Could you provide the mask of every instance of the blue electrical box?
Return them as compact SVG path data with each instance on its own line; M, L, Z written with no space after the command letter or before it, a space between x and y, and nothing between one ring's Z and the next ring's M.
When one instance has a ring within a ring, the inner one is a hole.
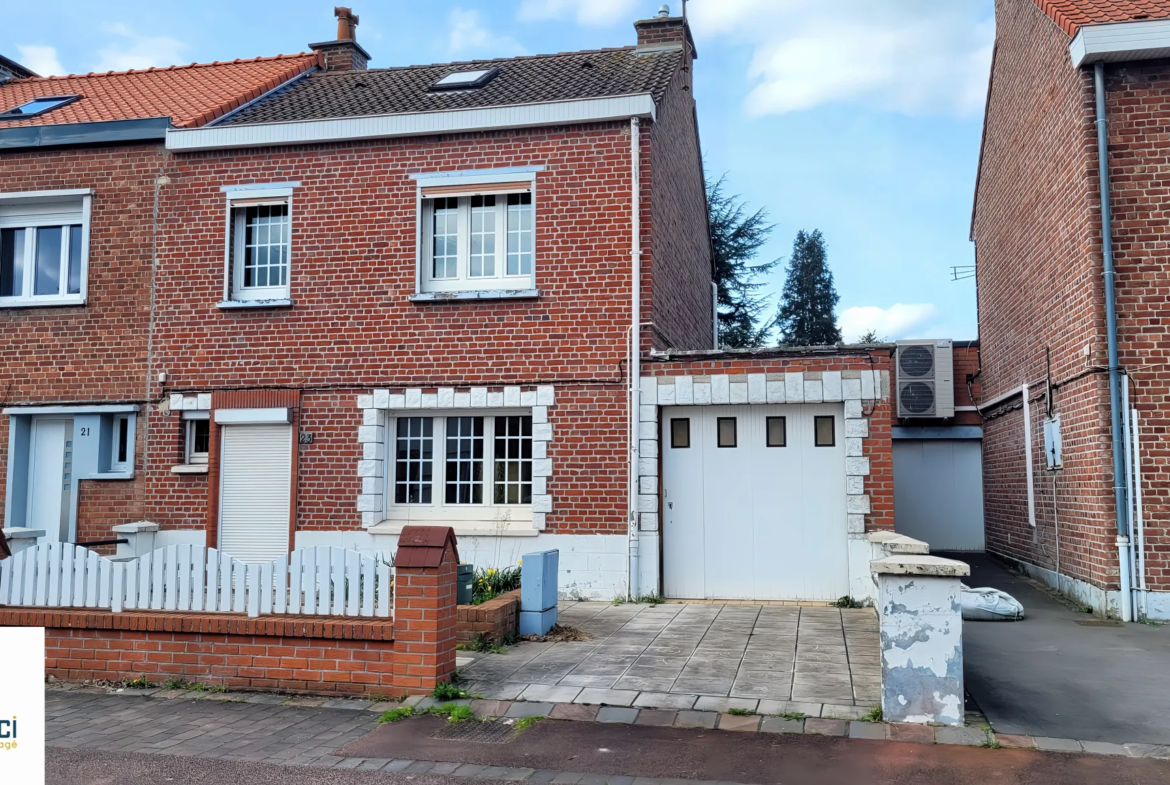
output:
M551 550L522 555L521 596L521 604L519 624L521 635L545 635L556 623L559 554L559 550Z

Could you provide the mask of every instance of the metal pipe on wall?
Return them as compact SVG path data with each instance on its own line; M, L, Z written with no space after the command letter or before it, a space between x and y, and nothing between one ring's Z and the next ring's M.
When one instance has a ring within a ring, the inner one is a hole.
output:
M1138 410L1134 407L1131 412L1132 420L1133 466L1133 483L1136 515L1135 520L1135 528L1137 559L1137 568L1136 577L1140 591L1140 615L1144 618L1148 614L1147 603L1146 555L1144 535L1144 514L1142 496L1141 449L1139 424L1140 420Z
M1131 621L1129 554L1130 546L1127 525L1124 451L1122 441L1122 412L1120 402L1120 387L1114 281L1114 266L1111 227L1110 190L1108 156L1105 79L1103 61L1094 63L1094 84L1095 92L1102 245L1108 355L1108 362L1113 460L1116 538L1119 562L1119 581L1122 599L1120 604L1123 621Z
M628 562L629 577L628 586L630 600L637 599L639 595L640 543L638 468L640 453L639 449L640 393L640 301L641 297L640 268L640 125L638 117L630 117L631 150L631 217L632 313L629 368L630 390L630 410L629 414L630 436Z
M1022 388L1025 450L1025 462L1026 470L1028 522L1033 531L1033 537L1035 540L1036 534L1035 507L1033 481L1034 474L1032 450L1032 435L1030 413L1029 388L1026 383Z

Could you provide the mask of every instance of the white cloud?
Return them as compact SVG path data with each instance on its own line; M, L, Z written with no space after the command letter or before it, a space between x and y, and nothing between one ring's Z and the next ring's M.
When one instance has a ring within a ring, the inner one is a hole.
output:
M55 47L43 45L18 45L16 47L19 53L19 62L34 72L42 76L64 75L68 73L59 61Z
M646 0L522 0L518 16L522 21L572 18L580 25L598 27L608 26L620 22L631 23L642 16L636 14L637 6L650 5ZM680 0L673 0L673 6L679 6ZM654 5L655 12L658 6Z
M479 12L474 9L455 8L448 15L449 29L448 48L452 56L487 58L511 56L524 53L524 48L512 38L495 34L482 24Z
M167 36L149 36L139 35L123 23L101 25L101 31L114 38L111 44L99 50L98 59L92 70L96 72L119 71L176 65L188 61L182 53L190 48L188 44Z
M816 0L695 0L688 8L693 33L701 40L722 37L754 48L747 76L756 84L745 101L748 113L756 116L805 110L829 103L856 103L874 109L914 115L970 116L983 108L994 32L988 0L839 0L831 4Z
M890 341L913 337L933 337L924 334L923 330L932 326L939 315L939 310L934 304L895 304L887 309L875 306L867 306L847 308L839 315L839 325L845 342L856 341L859 336L873 329L881 339Z

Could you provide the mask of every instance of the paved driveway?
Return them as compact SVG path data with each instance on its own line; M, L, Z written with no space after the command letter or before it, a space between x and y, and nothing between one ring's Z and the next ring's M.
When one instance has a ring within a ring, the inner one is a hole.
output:
M703 604L619 605L585 602L562 605L558 621L592 634L590 641L551 643L525 642L509 648L506 654L484 655L462 669L472 691L489 698L689 708L699 702L702 707L722 698L726 706L756 709L756 701L795 702L869 707L880 702L880 665L876 615L873 610L818 607Z
M964 659L967 690L996 732L1124 743L1170 744L1170 626L1155 627L1139 624L1100 626L1100 618L1077 612L985 555L952 554L973 567L968 586L991 586L1012 594L1025 606L1026 620L1019 622L968 622L964 624Z

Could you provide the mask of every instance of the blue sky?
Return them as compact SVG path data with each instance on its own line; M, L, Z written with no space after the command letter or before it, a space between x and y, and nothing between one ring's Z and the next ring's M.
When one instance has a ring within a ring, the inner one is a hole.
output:
M688 11L698 52L695 89L706 164L712 174L726 173L730 189L754 207L765 207L777 227L764 255L786 258L797 230L819 228L824 233L840 297L839 316L846 340L871 327L884 337L977 337L974 280L951 282L949 267L973 264L973 248L967 238L993 32L993 0L691 0ZM295 52L336 35L331 3L300 0L180 3L43 0L35 4L0 4L0 52L44 74L134 68ZM654 15L660 3L653 0L432 0L426 3L352 0L361 20L357 38L373 56L373 67L626 45L634 42L633 20ZM783 283L779 268L768 282L773 295Z

